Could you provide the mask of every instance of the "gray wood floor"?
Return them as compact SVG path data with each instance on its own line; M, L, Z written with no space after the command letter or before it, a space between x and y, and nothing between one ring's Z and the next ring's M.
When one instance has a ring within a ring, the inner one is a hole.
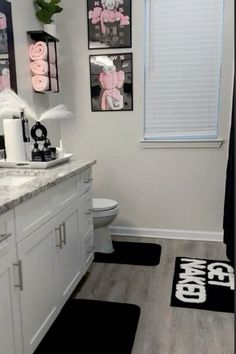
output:
M162 247L161 263L157 266L153 267L107 264L93 263L89 271L88 277L76 294L76 298L81 298L138 304L142 309L132 354L234 354L233 336L234 328L234 318L233 314L182 308L170 307L170 301L175 259L178 256L195 257L209 259L226 260L224 244L219 243L157 239L126 238L127 241L159 243ZM124 238L115 237L116 240L124 240Z

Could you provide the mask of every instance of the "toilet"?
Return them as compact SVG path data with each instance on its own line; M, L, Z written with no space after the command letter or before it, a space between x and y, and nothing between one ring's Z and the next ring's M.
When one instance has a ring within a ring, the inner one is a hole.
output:
M114 250L112 243L111 235L109 226L115 219L119 212L119 207L118 202L113 200L107 199L101 199L93 198L93 205L92 209L94 228L94 232L95 252L108 253L112 253Z

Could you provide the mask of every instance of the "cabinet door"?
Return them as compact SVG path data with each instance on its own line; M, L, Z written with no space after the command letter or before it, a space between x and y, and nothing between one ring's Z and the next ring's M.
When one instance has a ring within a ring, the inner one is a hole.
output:
M82 276L81 268L82 268L82 259L81 241L79 233L79 206L77 201L58 215L56 232L55 249L56 249L55 256L55 273L56 291L59 298L58 299L60 306L64 304L75 288Z
M22 265L22 281L21 302L22 324L24 343L24 354L34 353L33 352L51 325L57 314L56 315L57 308L56 303L54 279L54 243L55 237L53 221L47 223L32 234L18 245L18 255Z
M83 237L82 240L83 258L83 273L86 273L94 258L94 233L93 226L91 226L89 230L87 232Z
M80 232L82 236L88 231L93 224L92 205L92 195L91 191L89 191L80 198Z
M14 270L17 272L17 268L14 269L17 263L16 255L16 251L14 247L6 256L0 258L0 352L6 354L21 354L23 353L21 325L20 318L19 290L16 286L18 285L18 281L17 277L14 277L15 273Z

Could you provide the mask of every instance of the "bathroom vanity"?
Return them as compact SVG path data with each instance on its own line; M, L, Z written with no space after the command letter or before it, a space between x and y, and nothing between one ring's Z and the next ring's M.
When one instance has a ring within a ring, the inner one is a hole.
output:
M96 162L72 161L66 164L47 170L0 169L0 329L1 352L5 354L29 354L33 353L81 279L88 269L94 257L94 248L91 186L92 188L92 167Z

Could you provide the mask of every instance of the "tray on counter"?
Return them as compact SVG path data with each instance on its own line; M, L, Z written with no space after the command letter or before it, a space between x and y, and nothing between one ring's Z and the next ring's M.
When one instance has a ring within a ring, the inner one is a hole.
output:
M0 160L0 167L5 168L11 168L38 169L47 169L65 162L69 161L73 154L65 154L64 157L54 160L46 162L41 162L25 161L21 162Z

